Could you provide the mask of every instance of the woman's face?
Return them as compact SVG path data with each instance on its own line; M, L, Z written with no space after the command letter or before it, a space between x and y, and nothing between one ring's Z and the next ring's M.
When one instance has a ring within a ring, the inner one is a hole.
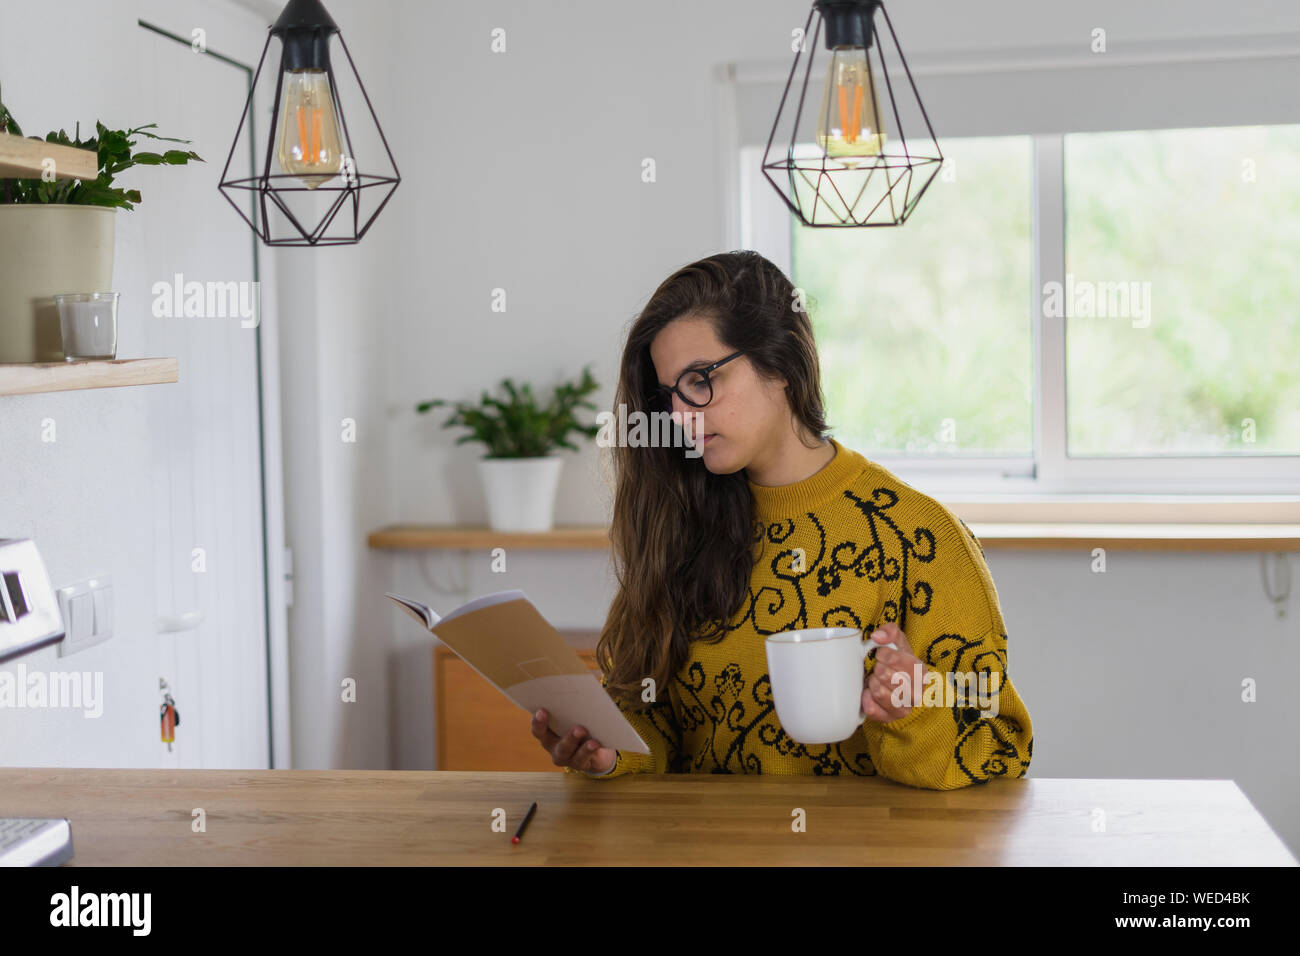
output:
M714 474L730 474L748 466L761 448L778 439L782 428L789 428L790 412L783 378L771 383L760 378L745 355L738 356L710 373L714 398L703 409L689 405L676 393L672 394L672 411L695 442L707 438L701 450L704 465ZM710 319L698 317L684 317L667 324L652 340L650 351L659 384L672 388L683 370L708 366L736 352L717 339Z

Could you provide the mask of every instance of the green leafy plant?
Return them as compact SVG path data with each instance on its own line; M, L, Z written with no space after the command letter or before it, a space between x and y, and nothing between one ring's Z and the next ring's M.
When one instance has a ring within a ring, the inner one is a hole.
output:
M83 141L77 124L75 138L70 138L64 130L48 133L43 141L78 148L95 150L98 160L99 174L95 180L63 179L47 182L39 178L0 179L0 202L8 204L75 204L117 207L131 210L141 199L140 191L113 186L114 177L134 165L185 165L191 160L205 161L192 150L170 149L163 152L131 152L138 141L132 138L141 135L154 140L189 144L189 140L160 136L147 130L156 128L157 123L126 130L109 130L102 123L96 122L96 136ZM21 129L0 97L0 132L23 136ZM28 138L40 140L36 135Z
M466 426L472 432L457 439L456 444L477 440L488 447L487 458L543 457L556 447L579 449L566 438L572 431L594 438L600 426L579 424L574 412L581 407L596 409L595 405L584 398L599 388L588 367L583 369L582 381L562 383L556 387L552 401L545 408L538 405L529 384L518 387L508 378L501 383L508 397L505 401L490 396L485 389L478 403L454 403L455 411L442 427ZM437 399L417 404L416 411L422 413L436 407L454 404L445 400Z

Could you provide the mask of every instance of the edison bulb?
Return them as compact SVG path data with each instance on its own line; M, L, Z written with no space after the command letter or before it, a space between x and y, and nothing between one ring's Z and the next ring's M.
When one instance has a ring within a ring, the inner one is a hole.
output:
M282 84L283 109L281 118L277 157L282 172L296 176L308 189L316 189L333 179L342 167L342 149L335 106L326 71L318 69L301 69L284 72Z
M818 142L827 157L852 167L880 155L884 148L885 132L877 105L874 82L867 60L866 48L840 46L832 50L818 118L817 134Z

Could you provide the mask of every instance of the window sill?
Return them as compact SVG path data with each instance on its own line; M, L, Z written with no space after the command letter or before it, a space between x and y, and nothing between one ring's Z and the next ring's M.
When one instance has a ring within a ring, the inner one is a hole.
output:
M1047 502L994 502L942 502L966 522L984 550L1015 549L1074 550L1100 547L1112 550L1211 551L1300 551L1300 521L1252 521L1219 507L1210 510L1215 517L1197 521L1177 520L1179 513L1171 511L1164 516L1169 520L1115 520L1128 515L1087 509L1073 512L1091 515L1095 520L1067 520L1062 511L1046 512ZM393 525L370 533L368 543L372 549L417 551L434 550L484 551L499 547L527 550L605 551L610 546L606 526L559 526L546 532L498 532L481 525ZM1022 506L1034 520L994 520L1010 513L1023 514Z
M964 521L983 546L994 548L1064 549L1101 547L1111 549L1197 551L1300 551L1300 496L1162 495L1045 495L1028 498L1023 496L989 494L935 497Z
M931 495L967 522L1010 523L1098 523L1195 525L1220 524L1274 524L1287 525L1300 523L1300 495L1166 495L1116 494L1072 495L962 494L948 494L938 491Z

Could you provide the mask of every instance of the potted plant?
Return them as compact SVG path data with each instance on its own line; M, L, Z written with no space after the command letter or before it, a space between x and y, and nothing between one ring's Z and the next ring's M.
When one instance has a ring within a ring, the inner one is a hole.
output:
M26 178L0 179L0 362L62 361L61 331L52 296L57 293L110 291L112 284L116 209L131 210L141 199L140 191L114 186L114 177L135 165L182 165L202 158L192 151L172 148L163 152L133 152L137 136L178 143L190 142L149 133L155 124L124 130L110 130L97 121L95 136L85 140L70 137L62 130L46 134L45 141L96 152L99 172L95 180ZM0 133L22 136L22 129L0 99Z
M508 378L501 383L508 397L503 401L484 392L478 403L455 403L455 411L442 427L467 426L471 433L457 438L457 444L476 440L488 448L478 464L493 531L543 531L552 529L554 505L562 459L550 453L561 447L578 450L566 437L573 431L595 438L600 426L579 424L574 414L578 407L597 408L584 398L599 387L586 367L580 382L561 382L548 406L539 407L528 383L519 388ZM415 409L421 413L452 403L439 399L419 403Z

